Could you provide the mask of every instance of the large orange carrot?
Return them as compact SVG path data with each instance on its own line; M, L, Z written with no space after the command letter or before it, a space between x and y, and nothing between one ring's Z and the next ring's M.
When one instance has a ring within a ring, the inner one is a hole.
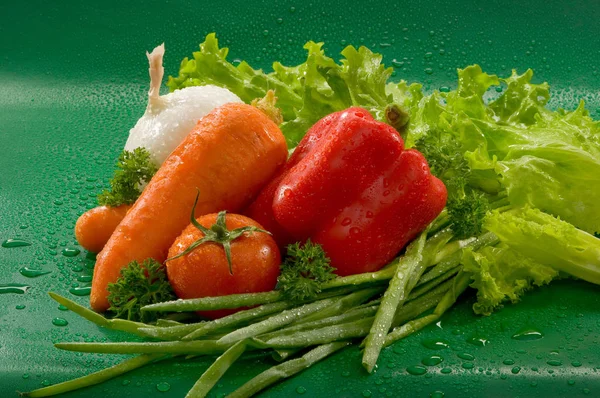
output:
M196 126L184 140L171 154L156 173L126 216L117 228L97 258L90 299L91 307L98 312L109 308L107 286L118 279L121 268L133 260L140 261L151 257L161 262L165 260L169 248L176 238L188 224L197 189L201 192L196 211L196 217L222 210L237 212L246 206L284 163L288 154L285 139L277 125L262 111L253 106L236 103L230 103L217 108L200 120Z
M126 204L116 207L100 206L90 209L79 217L75 225L75 235L78 242L82 247L91 252L97 253L101 251L119 224L123 219L131 206Z

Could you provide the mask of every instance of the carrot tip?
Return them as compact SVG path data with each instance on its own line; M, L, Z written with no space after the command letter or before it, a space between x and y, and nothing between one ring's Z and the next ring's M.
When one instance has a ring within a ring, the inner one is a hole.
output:
M275 124L280 125L283 121L282 113L280 109L276 105L277 99L273 90L268 90L264 98L258 99L254 99L251 104L253 106L260 110L272 120Z

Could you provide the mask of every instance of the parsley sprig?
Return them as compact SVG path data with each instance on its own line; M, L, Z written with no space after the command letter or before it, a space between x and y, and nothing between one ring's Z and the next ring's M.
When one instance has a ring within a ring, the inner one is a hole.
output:
M144 182L148 182L157 171L157 167L153 163L150 157L150 153L144 148L140 147L130 151L124 150L119 156L113 178L110 181L110 190L104 190L98 197L99 204L114 207L124 204L133 204L141 194L141 187Z
M313 299L321 292L321 284L335 278L334 269L330 264L330 260L326 255L321 246L310 241L310 239L303 244L298 243L292 244L287 247L287 257L281 266L281 273L278 279L278 287L284 294L288 300L295 302L301 302Z

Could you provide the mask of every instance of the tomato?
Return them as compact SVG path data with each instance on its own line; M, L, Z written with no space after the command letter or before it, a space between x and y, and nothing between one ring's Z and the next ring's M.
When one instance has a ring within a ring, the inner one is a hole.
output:
M227 295L241 293L261 292L273 290L277 282L281 260L280 252L274 239L267 232L249 231L230 241L231 249L231 273L223 244L210 241L201 244L186 254L181 255L190 245L207 235L191 223L175 241L169 250L166 266L168 278L178 298L185 299ZM226 214L223 221L228 233L236 229L246 227L263 228L257 222L245 216L234 214ZM198 218L197 222L208 230L209 236L218 224L218 214L208 214ZM240 309L227 310L205 311L198 314L214 319L239 311Z

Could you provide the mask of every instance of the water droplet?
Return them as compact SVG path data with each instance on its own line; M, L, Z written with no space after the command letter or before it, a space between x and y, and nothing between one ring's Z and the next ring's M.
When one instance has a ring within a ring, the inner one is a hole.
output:
M423 374L427 373L427 369L425 366L419 365L412 365L414 366L410 366L406 369L409 374L417 376L420 375L425 375Z
M5 294L9 293L22 294L26 293L30 286L26 285L13 283L8 283L10 284L0 284L0 294Z
M440 364L443 360L443 358L441 356L437 355L430 355L422 360L421 362L423 365L430 366L434 366Z
M511 371L514 374L518 374L520 372L521 368L522 367L516 366L512 368Z
M299 394L303 394L307 392L306 388L302 386L298 386L296 389L296 392Z
M79 249L75 248L64 248L62 251L63 256L68 257L74 257L80 254L81 251Z
M351 220L350 218L344 218L341 223L342 226L346 226L350 225L352 221Z
M489 342L490 341L486 338L481 336L476 335L470 337L465 341L468 343L477 346L482 346L480 347L486 346Z
M514 360L510 359L506 359L502 362L506 365L513 365L515 363Z
M571 362L571 365L574 367L578 367L582 366L582 363L578 361L575 361Z
M26 308L26 306L22 304L19 304L18 306L17 304L15 308L18 310L21 310L25 308Z
M131 381L126 379L124 380L123 380L121 384L124 386L128 385L132 382Z
M38 269L33 269L26 267L22 267L19 271L22 275L29 278L33 278L37 277L51 273L51 271L49 271Z
M68 325L68 321L63 318L57 318L59 317L52 319L52 323L53 325L61 327L66 326Z
M447 341L439 339L428 339L422 341L422 345L428 349L437 350L445 349L449 347L449 343Z
M89 296L91 291L91 286L86 286L88 287L75 287L70 289L69 292L74 295L79 296Z
M435 391L430 394L430 398L442 398L446 395L441 391Z
M42 386L46 387L51 385L51 382L48 380L46 379L41 382Z
M554 360L549 360L546 362L548 365L555 366L560 366L562 365L562 361L557 359L552 359Z
M462 368L467 369L472 369L474 368L474 364L470 362L466 362L462 364Z
M444 374L450 374L452 371L452 369L447 367L443 368L442 368L440 372Z
M62 311L67 311L68 309L67 307L61 304L59 304L58 309Z
M362 392L362 396L366 398L368 398L372 396L372 392L369 390L363 390Z
M27 379L31 376L27 373L24 373L22 376L23 379Z
M165 382L161 382L156 385L156 389L161 392L165 392L169 391L171 387L169 383Z
M590 393L590 389L586 388L582 389L582 392L587 395L588 394Z
M535 340L541 339L544 335L543 333L535 328L531 327L523 327L523 328L516 332L512 337L513 339L518 340L524 341Z
M5 248L11 248L29 246L31 245L31 243L27 241L20 239L6 239L6 240L2 242L1 246Z
M471 361L475 359L475 358L472 354L466 353L458 353L457 356L461 359Z
M77 281L80 282L87 283L92 281L92 276L90 275L81 275L77 277Z
M499 377L503 380L506 380L508 376L505 374L503 374Z
M575 383L575 380L571 380L573 379L569 380L567 381L569 382L567 382L569 386L571 386L575 385L576 381Z

